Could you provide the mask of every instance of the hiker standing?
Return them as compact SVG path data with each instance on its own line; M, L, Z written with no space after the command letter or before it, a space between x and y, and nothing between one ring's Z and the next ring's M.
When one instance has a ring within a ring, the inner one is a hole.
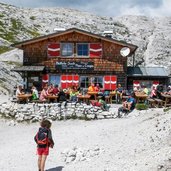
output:
M49 154L49 147L53 148L54 144L54 142L52 138L52 135L50 127L51 127L51 122L48 120L43 120L40 124L41 126L38 131L34 138L35 142L36 140L37 146L38 163L38 167L39 171L44 171L46 159Z

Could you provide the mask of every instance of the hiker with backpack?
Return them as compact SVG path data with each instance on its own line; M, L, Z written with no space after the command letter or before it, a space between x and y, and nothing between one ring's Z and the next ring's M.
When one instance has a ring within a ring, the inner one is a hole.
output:
M43 120L40 124L41 126L38 131L34 138L35 141L37 145L38 164L38 167L39 171L44 171L45 165L46 160L48 155L49 155L49 147L53 148L54 144L50 127L51 127L51 122L48 120L47 119Z

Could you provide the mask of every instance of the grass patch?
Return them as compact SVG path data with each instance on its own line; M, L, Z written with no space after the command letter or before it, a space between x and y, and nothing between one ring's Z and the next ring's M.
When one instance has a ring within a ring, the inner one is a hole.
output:
M19 29L23 28L22 23L20 21L13 18L11 18L12 28L15 30L21 30Z
M22 63L17 62L13 61L2 61L5 63L9 65L22 66Z
M1 37L6 40L11 42L15 42L15 34L12 32L7 32L3 34L0 34L0 38Z
M0 22L0 25L3 29L4 25L4 24L1 20Z
M1 13L0 16L1 18L5 16Z
M5 46L0 46L0 54L7 52L11 50L13 50L9 47Z
M34 37L37 37L41 35L35 30L26 30L26 32Z
M148 105L143 103L138 103L140 104L136 104L136 109L139 110L147 110L148 109Z

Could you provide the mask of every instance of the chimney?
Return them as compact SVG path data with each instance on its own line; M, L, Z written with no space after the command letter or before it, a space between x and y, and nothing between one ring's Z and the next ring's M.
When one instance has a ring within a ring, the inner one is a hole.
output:
M62 32L66 30L65 28L54 28L54 32Z
M113 31L111 30L107 30L103 32L104 36L108 38L112 38Z

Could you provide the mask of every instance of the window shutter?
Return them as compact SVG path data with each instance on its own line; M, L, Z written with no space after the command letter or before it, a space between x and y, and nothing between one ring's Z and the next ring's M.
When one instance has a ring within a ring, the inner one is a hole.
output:
M102 44L98 43L90 43L90 49L89 50L91 59L92 58L97 57L101 57L102 55Z
M110 90L110 76L104 76L104 89L109 90Z
M117 77L115 76L111 76L111 90L115 90L116 88Z
M49 81L49 74L43 74L42 77L42 88L46 87L45 86Z
M157 88L157 85L159 85L159 81L153 81L153 83L152 87Z
M74 75L73 78L73 85L78 85L79 81L79 76L78 75Z
M67 75L67 88L72 86L73 78L72 80L72 75Z
M61 86L64 90L65 89L74 85L77 85L79 82L79 76L77 75L61 75Z
M112 75L107 75L109 76L104 76L104 89L109 90L115 90L116 88L117 81L117 77L114 75L110 76Z
M67 87L67 75L61 75L61 85L62 89L66 89Z
M56 57L60 56L60 44L58 43L51 43L49 44L48 45L48 57Z
M140 82L138 81L133 81L133 89L140 87Z

